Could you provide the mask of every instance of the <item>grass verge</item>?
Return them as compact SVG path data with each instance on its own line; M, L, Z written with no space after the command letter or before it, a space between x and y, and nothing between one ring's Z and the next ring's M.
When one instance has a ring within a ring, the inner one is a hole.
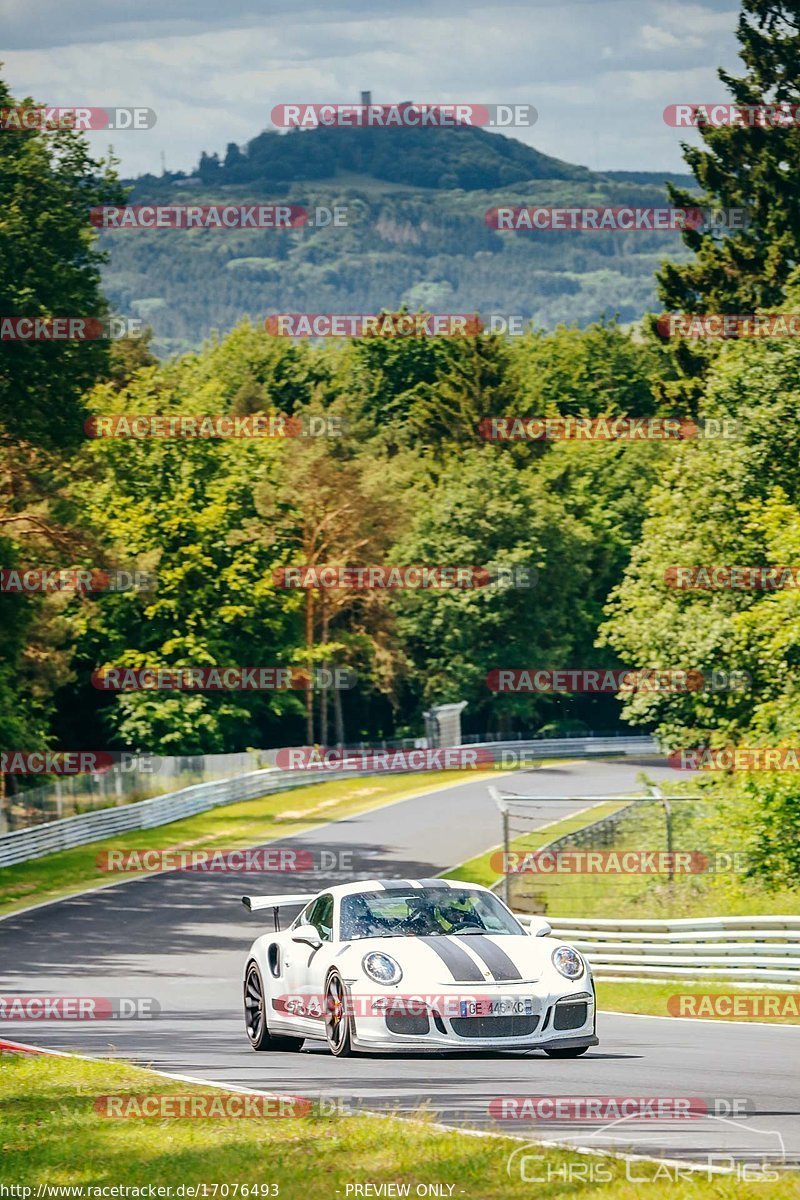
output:
M333 1200L356 1195L352 1185L408 1185L412 1197L420 1183L444 1185L438 1194L473 1200L505 1200L516 1197L566 1200L601 1181L605 1200L632 1200L644 1180L651 1200L753 1200L766 1194L763 1182L738 1182L731 1176L705 1177L654 1164L586 1156L545 1147L530 1152L542 1155L532 1165L538 1183L520 1177L519 1153L507 1172L508 1157L526 1143L508 1138L479 1138L431 1127L431 1123L345 1116L288 1118L156 1118L114 1119L102 1115L93 1107L99 1096L222 1094L207 1087L170 1081L138 1068L104 1062L4 1055L0 1075L0 1184L36 1188L40 1185L84 1188L75 1194L91 1197L88 1187L144 1187L179 1188L198 1188L197 1197L234 1196L234 1185L261 1188L250 1196L280 1195L281 1200ZM769 1189L769 1195L789 1195L793 1180L787 1177ZM381 1195L373 1189L359 1194Z
M133 831L66 851L61 851L0 870L0 916L31 904L63 897L122 877L100 869L98 857L110 850L247 848L301 832L317 824L381 806L391 802L462 783L494 778L496 771L459 770L329 781L221 807L153 829Z

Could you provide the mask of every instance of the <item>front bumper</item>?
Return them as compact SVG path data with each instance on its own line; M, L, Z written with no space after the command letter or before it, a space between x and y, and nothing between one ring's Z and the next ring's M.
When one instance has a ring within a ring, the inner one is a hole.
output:
M393 1016L380 1011L367 1015L359 1008L351 994L352 1036L354 1048L387 1052L415 1052L451 1050L469 1051L568 1048L598 1045L595 1029L595 1001L591 983L581 979L583 990L534 994L530 984L522 988L505 986L497 991L498 995L516 999L531 999L533 1011L530 1016L459 1017L453 1015L453 1006L432 1001L419 1005L411 1016ZM442 1000L453 999L445 991Z

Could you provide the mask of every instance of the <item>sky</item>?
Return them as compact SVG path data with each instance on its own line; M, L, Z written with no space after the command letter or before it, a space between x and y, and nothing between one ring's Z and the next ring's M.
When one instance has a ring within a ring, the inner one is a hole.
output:
M2 75L16 99L28 96L50 105L139 106L156 110L155 127L114 133L112 144L124 176L161 171L162 152L168 169L192 171L202 150L223 153L229 141L242 145L271 125L270 113L276 103L357 102L362 90L371 90L374 102L530 103L539 111L537 124L512 135L546 153L595 169L683 171L680 141L696 142L696 134L666 126L662 113L667 104L724 101L728 97L715 72L719 66L741 74L735 31L739 5L731 0L501 0L493 7L482 0L303 0L137 0L0 0L4 45ZM97 155L107 152L109 133L88 134Z

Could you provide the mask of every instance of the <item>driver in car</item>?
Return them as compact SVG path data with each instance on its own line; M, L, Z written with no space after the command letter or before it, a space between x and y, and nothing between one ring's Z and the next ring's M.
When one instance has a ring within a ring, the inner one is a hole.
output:
M442 933L442 925L437 919L426 896L409 896L407 900L408 916L404 923L404 930L411 935L422 936Z
M462 893L454 898L447 906L437 906L435 911L437 920L447 934L456 929L468 927L482 929L483 925L474 910L469 897Z

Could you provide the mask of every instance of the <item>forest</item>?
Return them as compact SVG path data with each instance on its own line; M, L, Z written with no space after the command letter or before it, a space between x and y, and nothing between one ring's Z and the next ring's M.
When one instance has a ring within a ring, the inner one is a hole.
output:
M139 573L148 587L0 592L0 746L69 749L90 745L174 754L420 735L429 705L464 700L467 733L636 728L655 732L665 748L787 744L797 735L800 626L797 588L676 588L676 567L795 563L800 553L800 350L794 337L665 338L656 313L796 313L800 307L800 189L787 163L798 161L800 126L784 128L704 127L702 147L684 151L695 186L667 183L671 203L748 208L755 220L737 231L684 230L679 252L656 266L658 304L635 330L611 316L587 323L564 318L512 338L471 330L464 336L370 336L315 342L278 336L244 314L227 332L208 334L199 350L158 357L149 338L95 341L2 342L0 540L3 567ZM0 232L4 315L106 315L118 307L101 280L109 247L88 222L89 206L126 200L112 163L93 161L79 133L33 130L0 139L0 159L9 197ZM357 682L345 690L309 687L262 691L103 691L95 674L115 668L192 669L283 666L303 671L347 669ZM501 668L555 670L593 668L741 673L746 689L635 689L615 695L499 692L486 679ZM298 564L470 566L487 573L492 585L457 588L286 588L279 573ZM739 26L747 75L726 82L741 103L768 94L798 104L797 41L770 18L771 6L747 0L755 24ZM654 418L692 423L696 436L653 439L486 440L483 421L508 418ZM752 827L774 851L771 872L800 872L797 794L790 775L753 773L740 782L758 800ZM90 437L101 418L259 416L288 421L293 436ZM396 275L393 257L379 252L367 312L481 311L458 292L378 295L381 272ZM193 265L224 310L234 272L215 261L225 233L212 251L193 242ZM521 277L529 263L514 239L501 254ZM247 184L246 164L226 160L217 170ZM464 250L459 234L441 228L442 253ZM474 255L492 233L478 220L470 225ZM138 235L136 255L150 256L155 233ZM175 287L192 294L195 279L176 270ZM631 200L645 184L610 181ZM314 262L312 237L300 252ZM16 102L0 87L0 105Z

